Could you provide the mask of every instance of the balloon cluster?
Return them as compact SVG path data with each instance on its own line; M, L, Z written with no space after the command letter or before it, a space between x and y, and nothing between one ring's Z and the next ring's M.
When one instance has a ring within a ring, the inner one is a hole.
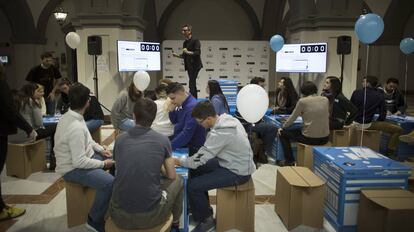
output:
M382 34L384 30L384 23L382 19L379 15L372 13L368 13L370 14L361 15L355 24L355 31L359 40L365 44L370 44L375 42ZM403 53L407 55L414 52L414 38L403 38L400 43L400 49Z

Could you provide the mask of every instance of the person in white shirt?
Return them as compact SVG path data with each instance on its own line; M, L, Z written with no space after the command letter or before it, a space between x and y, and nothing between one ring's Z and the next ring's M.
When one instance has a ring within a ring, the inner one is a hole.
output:
M56 172L62 174L64 181L73 182L96 189L96 193L94 202L89 212L86 226L95 231L103 232L105 223L104 216L108 208L111 196L114 177L103 169L111 168L115 162L111 159L112 155L110 151L107 150L93 140L84 120L83 115L89 105L90 97L90 90L80 83L76 83L69 89L69 100L71 104L69 111L63 115L58 124L55 135L55 145L54 150L56 158Z
M152 124L151 128L155 131L169 137L173 135L174 127L169 118L169 115L167 109L167 105L169 101L169 100L166 93L166 89L168 85L164 83L161 83L155 90L157 98L157 100L153 101L156 103L157 107L157 111L156 116Z

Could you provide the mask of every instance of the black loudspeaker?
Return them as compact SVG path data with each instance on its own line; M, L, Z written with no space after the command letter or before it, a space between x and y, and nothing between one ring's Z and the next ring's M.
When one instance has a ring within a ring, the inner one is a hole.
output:
M88 54L91 55L101 55L102 53L102 40L100 36L88 36Z
M349 36L339 36L337 39L337 54L344 54L344 55L352 53L351 52L351 37Z

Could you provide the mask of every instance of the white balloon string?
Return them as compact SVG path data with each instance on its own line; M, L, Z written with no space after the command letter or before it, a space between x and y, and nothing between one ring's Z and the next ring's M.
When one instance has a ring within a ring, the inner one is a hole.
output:
M366 102L367 84L368 84L366 78L365 80L364 97L363 109L362 122L361 134L360 143L361 148L363 144L363 140L365 125L365 114ZM367 54L365 70L365 76L369 75L368 74L369 55L369 43L367 46Z
M404 95L404 104L407 105L407 84L408 68L408 55L405 55L405 80Z

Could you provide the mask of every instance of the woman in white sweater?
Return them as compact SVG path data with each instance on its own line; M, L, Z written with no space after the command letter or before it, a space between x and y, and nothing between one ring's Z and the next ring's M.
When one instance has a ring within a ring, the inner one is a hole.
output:
M166 93L166 89L168 85L164 83L161 83L155 90L157 98L155 102L157 106L157 111L156 116L152 124L151 128L156 131L164 135L168 136L168 137L173 135L174 126L171 122L169 118L169 114L167 110L167 105L169 101L169 100Z

